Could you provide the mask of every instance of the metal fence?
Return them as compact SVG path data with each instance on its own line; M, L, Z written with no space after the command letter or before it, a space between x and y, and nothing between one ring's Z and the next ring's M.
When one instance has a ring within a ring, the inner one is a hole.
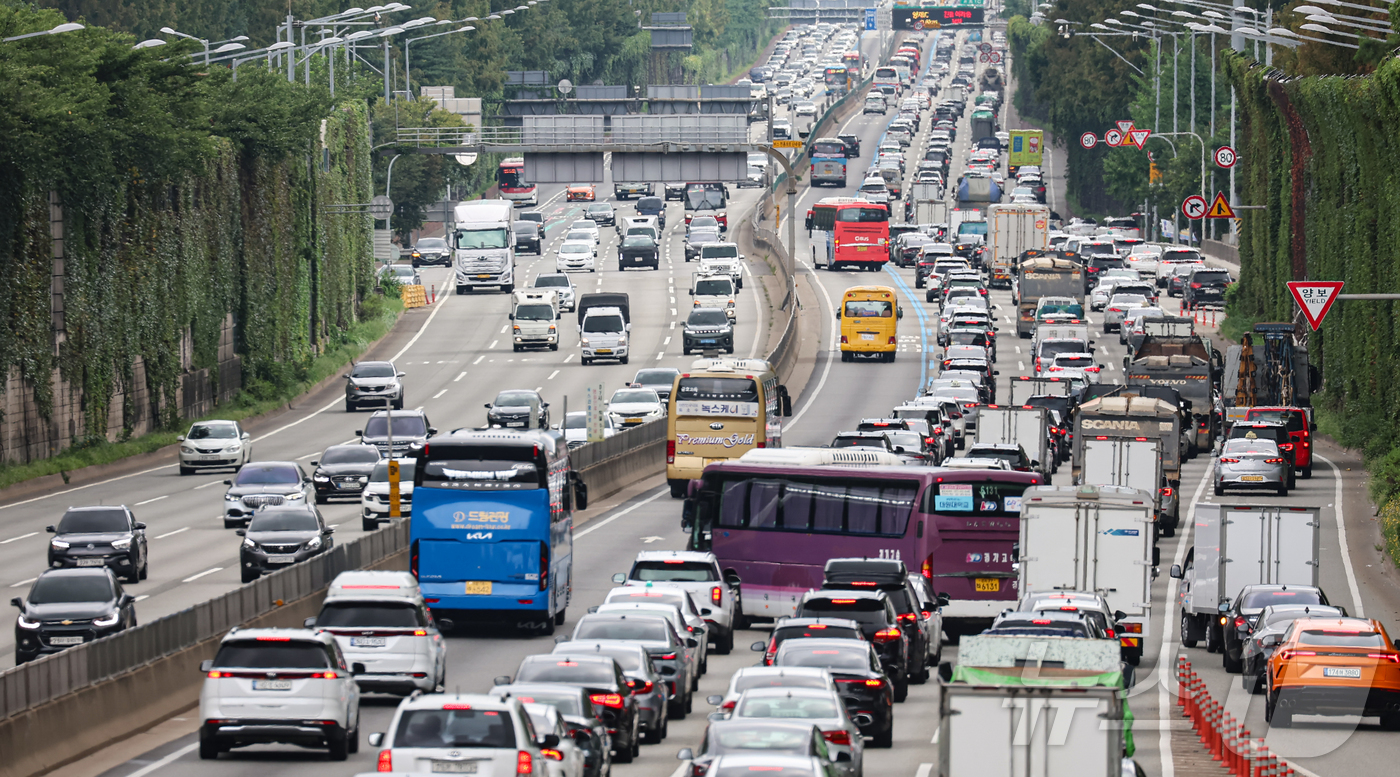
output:
M604 152L608 145L659 145L664 143L740 145L748 145L746 116L719 114L613 116L611 132L603 132L600 116L525 117L537 119L567 119L546 124L538 121L524 127L483 127L477 128L445 127L398 128L396 136L397 145L425 148L552 146L562 147L596 146Z

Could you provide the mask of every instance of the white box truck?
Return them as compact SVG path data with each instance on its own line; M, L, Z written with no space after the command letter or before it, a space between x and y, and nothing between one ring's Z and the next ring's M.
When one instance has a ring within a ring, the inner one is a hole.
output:
M1141 658L1152 610L1150 589L1155 558L1153 534L1154 504L1150 492L1116 486L1040 486L1028 488L1023 496L1019 564L1019 589L1023 595L1040 590L1095 591L1103 594L1111 608L1125 616L1118 619L1125 632L1121 637L1123 657L1135 665Z
M1194 546L1188 553L1184 568L1174 565L1170 571L1171 577L1181 580L1178 596L1182 615L1182 643L1189 648L1204 638L1208 650L1217 650L1223 644L1218 615L1222 605L1228 605L1244 586L1260 584L1317 586L1319 581L1320 508L1299 506L1198 503L1192 518L1194 525Z
M514 233L512 228L513 206L510 201L502 199L465 201L457 205L454 212L453 244L456 294L465 294L468 289L481 286L495 286L509 295L514 289Z
M1050 424L1049 411L1044 407L1015 407L991 405L979 408L974 443L991 444L1020 445L1047 483L1056 466L1050 443Z
M1161 520L1161 498L1166 485L1162 464L1161 443L1159 438L1113 438L1099 439L1098 436L1084 440L1083 464L1080 471L1079 484L1097 486L1120 486L1139 490L1150 494L1153 498L1154 514L1158 520L1157 524L1163 536L1174 536L1175 526L1166 526Z
M1134 771L1124 760L1134 755L1131 720L1125 720L1121 665L1117 645L1109 641L1070 638L980 635L963 637L951 676L940 678L938 777L1121 777Z
M1050 210L1048 206L1035 204L998 204L988 206L988 256L985 260L990 268L990 286L1010 287L1014 276L1013 268L1018 257L1027 250L1046 250L1048 243Z

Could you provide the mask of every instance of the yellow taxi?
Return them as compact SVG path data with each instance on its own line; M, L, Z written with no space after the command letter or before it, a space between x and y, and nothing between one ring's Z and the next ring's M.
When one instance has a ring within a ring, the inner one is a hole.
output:
M1360 715L1364 717L1379 717L1382 727L1388 730L1400 730L1400 655L1380 621L1350 617L1310 617L1294 621L1268 661L1267 676L1266 720L1274 727L1289 728L1296 714L1323 715Z
M568 187L566 191L566 200L571 202L576 201L581 201L592 202L596 200L596 193L594 184L589 183L587 184L573 184Z

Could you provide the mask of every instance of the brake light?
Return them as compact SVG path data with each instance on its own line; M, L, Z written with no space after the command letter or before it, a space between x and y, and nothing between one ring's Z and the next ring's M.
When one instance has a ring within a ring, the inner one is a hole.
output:
M1096 366L1092 366L1083 368L1087 372L1097 373L1100 372L1100 367Z
M659 659L664 660L675 660L677 656L677 653L671 653L658 656Z
M540 547L539 588L540 592L547 590L549 586L550 570L550 559L549 554L550 546L548 542L541 542Z
M516 773L523 775L533 774L533 757L531 753L524 750L518 751Z
M1138 634L1142 633L1142 623L1130 622L1128 623L1123 623L1119 624L1121 629L1126 633L1134 633Z
M1292 649L1288 649L1280 652L1279 656L1281 660L1287 661L1299 656L1315 656L1317 655L1315 651L1308 651Z
M897 627L892 627L881 630L875 633L873 638L875 642L880 643L889 642L898 639L902 636L901 630Z
M377 768L377 772L392 772L393 770L391 750L385 749L380 752L378 757Z
M563 754L559 750L545 748L541 749L541 754L545 757L551 760L559 761L563 761Z
M219 671L210 671L207 675L208 678L213 679L217 679L223 676L224 673L222 673Z
M833 604L854 604L856 600L854 599L834 599L830 601Z
M846 335L842 335L841 338L841 343L844 344L848 344L848 338Z
M1272 458L1270 459L1266 459L1265 463L1281 464L1286 462L1286 460L1282 458Z
M1202 284L1198 283L1191 283L1191 288L1195 289L1199 289L1202 288Z
M290 641L290 637L282 636L281 637L275 636L262 636L255 639L258 641L274 641L283 642Z
M1242 616L1238 616L1235 618L1234 625L1238 628L1247 625L1247 619Z
M897 620L901 621L912 622L916 620L918 616L914 613L902 613L897 616Z
M1370 658L1388 661L1392 663L1400 663L1400 654L1392 653L1371 653L1366 655Z
M1240 460L1236 458L1221 458L1220 461L1222 463L1238 463Z
M619 694L591 694L590 699L594 704L598 704L610 708L619 709L623 707L623 697Z
M721 603L722 595L722 589L718 586L712 586L710 593L710 597L713 603L717 605Z
M1291 451L1294 447L1292 443L1285 443L1278 446L1281 450Z
M651 691L653 687L653 683L649 681L628 680L628 687L639 693L647 693Z
M931 579L932 575L931 570L931 560L932 556L931 555L922 562L920 573L927 579Z
M829 742L833 744L845 746L850 746L851 742L851 738L849 732L845 730L836 730L834 731L823 731L823 737Z
M857 581L851 583L851 585L861 587L873 587L877 585L877 583L869 581Z
M1049 625L1053 623L1053 621L1049 619L1033 619L1032 623L1036 625Z
M676 444L674 440L668 439L666 445L666 459L668 464L675 464Z
M441 709L448 710L468 710L472 709L471 705L456 703L444 704Z
M310 674L311 679L336 679L338 676L336 672L332 671L328 671L323 673L319 672Z
M1163 497L1171 497L1175 490L1171 487L1165 487L1158 490Z

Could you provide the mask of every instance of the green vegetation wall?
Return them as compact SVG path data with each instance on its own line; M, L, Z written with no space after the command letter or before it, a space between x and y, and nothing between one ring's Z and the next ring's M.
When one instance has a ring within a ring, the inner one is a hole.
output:
M1242 57L1230 56L1225 63L1238 92L1241 123L1240 201L1265 209L1245 211L1240 241L1241 280L1232 296L1230 314L1256 320L1292 321L1296 309L1284 284L1290 280L1342 280L1350 293L1400 292L1400 186L1396 186L1394 160L1400 152L1400 62L1391 57L1370 76L1288 78ZM1378 499L1386 499L1400 490L1400 449L1392 447L1400 432L1400 325L1393 302L1343 302L1335 304L1321 330L1311 336L1310 351L1322 370L1325 388L1313 400L1335 424L1342 443L1363 448L1368 458L1384 464L1374 481Z
M131 51L131 36L90 27L83 31L0 47L0 115L0 249L0 375L22 377L42 422L54 420L54 376L76 397L77 427L60 433L76 442L106 438L113 398L146 397L144 407L120 407L125 431L170 427L182 412L176 396L187 374L205 369L218 381L221 337L230 317L245 388L266 397L297 382L316 353L356 319L373 283L372 240L368 217L329 215L327 204L367 202L371 195L369 124L363 102L332 106L324 95L257 67L241 69L236 83L226 69L189 67L170 50ZM6 35L54 26L59 15L0 2L0 32ZM62 261L55 262L50 202L61 204Z

